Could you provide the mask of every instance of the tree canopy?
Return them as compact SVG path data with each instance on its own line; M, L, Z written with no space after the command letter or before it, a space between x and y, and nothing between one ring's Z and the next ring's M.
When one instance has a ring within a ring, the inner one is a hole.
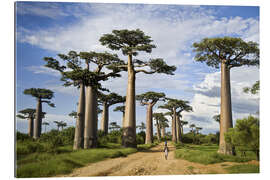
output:
M159 93L151 91L144 93L136 96L136 100L140 101L141 105L144 105L155 104L157 101L162 100L164 101L165 99L165 94L163 93Z
M48 89L35 88L31 88L29 89L25 89L24 92L25 95L31 95L31 96L36 98L41 99L41 101L47 103L49 106L54 107L55 107L54 103L51 103L51 101L48 101L54 97L54 92ZM46 100L42 100L43 99L48 99Z
M256 81L252 86L253 87L246 87L242 90L246 93L250 93L249 92L252 94L258 94L260 90L260 81Z
M226 61L225 62L229 68L242 66L243 65L249 65L247 66L255 65L259 65L259 51L258 44L250 41L248 42L243 41L241 38L227 37L221 38L204 38L201 42L197 43L193 43L193 50L196 54L195 56L195 60L201 62L206 62L207 65L212 67L219 68L222 61Z
M110 106L118 103L125 102L125 95L124 97L120 95L119 95L116 93L105 94L101 92L98 92L98 101L102 103L104 103L108 106Z

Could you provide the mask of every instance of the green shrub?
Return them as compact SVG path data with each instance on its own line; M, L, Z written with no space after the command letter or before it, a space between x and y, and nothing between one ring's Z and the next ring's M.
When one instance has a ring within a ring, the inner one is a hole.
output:
M20 141L31 140L34 139L27 134L22 133L18 131L16 133L16 138L17 142L19 140Z

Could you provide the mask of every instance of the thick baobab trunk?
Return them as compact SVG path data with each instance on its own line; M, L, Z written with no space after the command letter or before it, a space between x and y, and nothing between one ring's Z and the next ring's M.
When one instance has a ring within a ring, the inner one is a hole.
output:
M34 126L34 139L36 139L40 137L41 133L42 117L42 102L40 98L36 101L38 101L37 104L35 119Z
M161 141L161 134L160 129L160 125L158 121L156 121L157 131L157 135L158 141Z
M152 118L153 120L152 115L152 107L153 107L150 103L147 107L146 125L146 135L145 144L149 144L153 143L153 123Z
M177 142L176 131L176 112L175 108L173 108L173 112L172 125L172 140L173 142Z
M135 73L134 68L132 62L132 55L128 55L128 83L126 99L125 114L124 124L122 140L122 145L125 147L137 147L136 140L136 111L135 107L136 103L135 98Z
M74 140L73 149L76 150L80 148L83 148L84 143L83 139L84 135L84 127L85 109L85 87L83 83L81 83L80 86L80 94L78 107L77 112L77 117L75 131Z
M106 134L108 134L108 125L109 121L108 118L108 109L109 107L105 101L103 104L103 109L101 123L101 130Z
M96 91L93 87L89 86L87 86L86 89L86 94L85 113L85 119L84 138L84 149L92 148L97 146L97 100Z
M31 137L33 137L33 130L34 126L33 128L34 124L34 120L33 117L29 117L28 122L28 135Z
M181 130L181 123L180 118L177 114L176 119L176 128L177 134L176 132L177 136L177 140L178 142L182 142L181 133L182 133Z
M161 137L164 138L165 138L166 131L164 126L163 128L162 126L161 131Z
M225 133L229 130L228 129L233 127L232 120L231 98L230 78L230 70L227 66L224 61L222 61L221 66L221 101L220 128L220 139L219 148L218 152L224 154L233 154L231 146L225 142L225 138L224 133Z

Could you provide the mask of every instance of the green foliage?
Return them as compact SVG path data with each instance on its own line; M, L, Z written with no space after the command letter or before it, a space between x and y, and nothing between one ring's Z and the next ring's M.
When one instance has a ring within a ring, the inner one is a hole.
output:
M54 92L48 89L32 88L28 89L26 89L24 90L24 94L33 96L34 97L44 99L49 99L53 98L53 96Z
M142 106L143 105L144 105L148 103L154 104L158 101L160 100L163 101L165 100L165 94L163 93L159 93L151 91L144 93L136 96L136 100L140 101Z
M118 103L125 102L125 98L126 100L125 96L121 96L116 93L105 94L101 92L98 92L98 99L100 103L104 103L108 106L110 106Z
M144 131L142 131L136 134L136 140L137 144L144 144L145 143L145 139L146 135Z
M240 38L226 37L221 38L204 38L201 42L197 43L193 43L193 50L196 54L195 56L195 60L201 62L206 62L207 65L212 67L219 68L222 60L225 60L228 67L236 67L244 65L259 65L259 51L258 44L254 42L245 42Z
M238 173L259 173L260 171L260 169L258 165L250 164L243 164L239 165L236 165L226 168L227 171L228 169L229 173L233 174Z
M22 133L18 131L16 133L16 140L19 141L31 140L34 139L27 134Z
M256 83L251 86L253 87L246 87L242 90L246 93L250 93L249 92L252 94L258 94L260 89L260 81L256 81Z
M149 67L150 67L152 71L159 73L169 74L170 75L174 75L174 73L172 73L176 70L176 66L168 66L163 59L159 58L155 59L150 59L149 63Z
M138 51L143 51L149 53L153 50L151 49L157 47L153 44L151 44L152 41L150 36L146 36L143 31L139 29L133 30L129 30L125 29L123 30L114 30L113 29L112 34L105 34L98 40L100 41L102 45L104 45L113 50L119 50L121 49L123 54L126 55L130 54L135 56L138 55Z
M249 118L238 119L234 128L230 128L228 132L226 133L225 134L225 138L226 142L232 145L241 149L242 149L242 151L252 150L253 151L258 155L259 151L259 119L252 116L247 117Z

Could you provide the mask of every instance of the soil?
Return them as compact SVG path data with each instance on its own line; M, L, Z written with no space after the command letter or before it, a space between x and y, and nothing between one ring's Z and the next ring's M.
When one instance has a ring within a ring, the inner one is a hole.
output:
M90 164L84 167L76 169L70 174L65 175L61 175L61 177L77 177L100 176L129 176L152 175L172 175L195 174L225 174L229 173L224 168L234 165L239 164L234 162L227 162L205 165L197 163L190 162L182 159L174 159L174 153L175 147L169 143L169 153L167 161L164 155L163 149L164 147L162 143L144 152L139 152L129 155L126 157L121 157L117 158L109 159L95 163ZM246 163L254 164L258 164L258 161L251 161Z

